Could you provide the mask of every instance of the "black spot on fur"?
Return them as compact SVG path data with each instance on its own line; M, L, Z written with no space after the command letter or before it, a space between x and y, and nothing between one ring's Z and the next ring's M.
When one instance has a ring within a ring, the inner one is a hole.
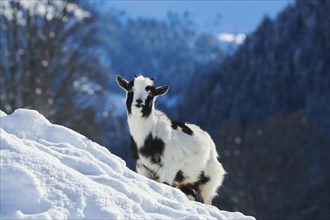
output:
M182 170L179 170L176 175L174 180L179 183L183 182L185 179L184 175L183 174Z
M133 137L131 135L130 137L131 143L131 147L132 157L135 162L139 159L138 151L137 149L137 145Z
M139 151L140 154L148 158L150 158L151 162L161 165L161 157L162 157L165 146L164 142L160 139L158 138L153 138L152 134L149 134L147 138L145 140L144 145Z
M134 93L133 93L132 89L134 85L134 81L133 79L130 83L129 81L128 87L128 91L126 101L126 105L129 116L131 113L131 108L133 100Z
M146 86L145 90L148 92L150 91L150 94L153 95L155 94L155 90L156 90L154 86Z
M132 89L134 85L134 79L128 83L128 90L132 90Z
M199 179L197 183L198 185L199 186L205 184L210 181L210 177L205 176L205 174L203 170L200 174L198 179Z
M145 104L142 108L142 117L146 117L145 118L149 117L150 114L152 109L153 101L153 96L149 95L148 96L146 100L145 99Z
M128 92L127 96L126 103L127 110L129 115L131 114L131 108L133 100L133 96L134 96L133 92Z
M195 201L198 201L198 193L195 188L192 184L187 184L183 185L180 185L179 188L181 191L187 195L190 195L194 197Z
M187 184L183 184L179 186L179 189L185 193L186 195L190 195L194 197L195 201L198 201L203 203L203 199L200 192L200 186L205 184L210 181L210 178L206 176L205 175L204 171L203 171L199 174L198 179L195 183Z
M171 121L171 125L172 123L171 127L176 130L179 126L181 128L183 132L189 135L192 135L193 133L193 131L184 123L176 121Z

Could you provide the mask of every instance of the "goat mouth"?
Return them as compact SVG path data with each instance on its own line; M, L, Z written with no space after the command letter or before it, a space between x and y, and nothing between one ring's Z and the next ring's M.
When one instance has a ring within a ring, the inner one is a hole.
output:
M136 104L135 106L138 108L145 106L142 104Z

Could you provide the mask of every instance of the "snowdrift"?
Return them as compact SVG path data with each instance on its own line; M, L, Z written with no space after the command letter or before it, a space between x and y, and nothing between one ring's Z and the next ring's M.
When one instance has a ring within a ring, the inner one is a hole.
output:
M0 161L1 175L1 197L0 218L5 219L9 218L14 219L255 219L237 212L233 213L219 210L215 207L205 205L200 203L189 201L181 191L148 179L128 169L123 160L112 154L105 148L91 141L85 137L65 127L52 124L36 111L19 109L9 116L0 111L1 129Z

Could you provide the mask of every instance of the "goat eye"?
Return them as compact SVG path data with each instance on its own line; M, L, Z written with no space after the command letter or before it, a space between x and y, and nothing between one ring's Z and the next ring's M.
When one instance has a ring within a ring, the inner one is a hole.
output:
M153 95L155 91L154 87L152 86L146 86L145 90L148 92L149 92L150 95Z

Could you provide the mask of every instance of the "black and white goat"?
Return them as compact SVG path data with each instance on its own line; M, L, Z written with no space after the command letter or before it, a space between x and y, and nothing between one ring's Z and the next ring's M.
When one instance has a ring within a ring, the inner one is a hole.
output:
M209 134L194 124L190 124L172 121L163 113L154 108L154 102L157 97L165 94L169 90L169 86L155 87L152 79L135 75L134 79L129 82L120 76L117 76L117 84L126 91L126 102L128 119L128 123L131 135L131 146L136 165L137 172L147 177L179 188L186 194L188 198L197 200L199 191L205 204L210 204L216 194L224 179L225 171L217 158L218 156L215 145Z

